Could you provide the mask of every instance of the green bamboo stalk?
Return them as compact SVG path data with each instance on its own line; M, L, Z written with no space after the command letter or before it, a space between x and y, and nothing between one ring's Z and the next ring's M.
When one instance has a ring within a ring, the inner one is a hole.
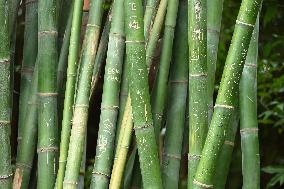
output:
M257 110L257 68L258 46L258 42L259 20L257 20L253 35L250 44L247 57L242 74L242 77L240 83L240 125L242 157L242 163L243 185L243 189L260 189L260 163L259 148L258 133Z
M138 0L125 0L125 19L126 45L127 63L129 67L129 74L128 72L130 94L133 114L134 128L137 141L140 165L142 173L143 184L145 188L162 188L157 146L156 143L150 104L147 68L145 61L146 61L144 42L142 12L143 11L142 2Z
M224 133L232 117L235 107L234 107L237 97L240 79L250 41L257 15L259 11L261 0L252 1L248 0L243 0L241 5L234 32L231 45L227 57L216 102L214 111L208 135L206 139L204 147L194 180L194 189L207 188L213 187L213 180L216 168L217 160L222 148L225 138Z
M164 144L164 148L162 168L162 173L163 185L165 189L178 189L179 180L180 162L181 158L184 128L185 121L186 101L187 97L188 65L188 37L184 32L187 28L187 10L186 1L180 1L175 37L173 48L173 63L171 69L169 84L169 90L170 94L168 98L169 100L167 113L166 126L166 131Z
M153 119L154 126L157 140L159 137L160 131L162 123L164 108L165 108L166 94L170 64L171 63L172 51L173 42L176 23L177 13L178 12L179 0L170 0L167 7L167 12L165 22L162 50L161 51L160 63L157 74L153 89L151 96L151 100ZM152 51L155 52L154 48Z
M10 50L9 45L10 39L9 41L8 24L8 17L6 7L6 0L0 0L0 39L1 43L0 48L0 82L1 84L0 93L0 147L1 151L0 156L0 182L1 180L0 187L2 189L11 189L11 183L12 179L11 178L13 174L12 172L11 161L10 136L11 130L10 132L11 120L11 94L10 81L11 83L10 76Z
M86 155L87 145L87 137L85 137L84 149L83 154L83 155L80 168L80 174L79 178L78 185L77 189L84 189L84 183L85 173L86 161L86 157L87 153Z
M97 50L98 43L100 32L103 10L103 6L104 0L91 0L90 7L89 18L84 39L81 58L80 61L80 71L78 81L76 98L74 106L74 112L72 122L72 127L69 146L68 155L65 174L64 181L64 188L68 189L71 188L77 188L77 184L79 177L80 166L84 147L84 143L87 124L88 114L89 98L90 94L91 82L93 71L95 57Z
M159 3L159 0L146 0L146 3L144 17L144 32L145 40L147 43L149 35L152 28L152 25L156 15L158 3Z
M38 121L37 117L38 113L37 111L38 103L38 98L37 94L38 88L38 66L36 61L32 79L32 83L30 91L30 96L27 103L28 105L26 111L25 120L23 124L22 139L18 146L18 150L16 166L15 174L13 182L13 189L25 189L29 188L30 175L32 170L35 152L37 141L37 131Z
M63 114L64 102L66 85L67 71L68 56L69 52L70 39L72 22L72 16L73 12L71 10L69 16L68 21L66 27L62 44L58 61L57 72L57 85L58 99L57 97L58 105L58 120L62 120ZM59 122L59 128L62 128L62 123Z
M225 0L207 0L207 9L211 11L207 11L207 71L208 77L207 75L208 99L208 122L210 122L212 117L213 111L213 96L214 90L216 65L218 49L220 32L222 16L223 8L223 1Z
M38 112L38 147L37 151L38 155L38 176L37 187L42 189L53 188L55 183L57 166L58 146L57 110L56 74L58 54L57 51L57 0L39 0L38 5L38 97L39 101Z
M125 39L124 34L124 18L123 14L124 6L124 0L116 0L113 2L112 15L112 19L109 37L108 50L106 62L104 79L102 99L101 106L101 111L98 135L94 168L92 174L91 189L99 188L98 189L108 188L111 171L113 160L113 156L115 135L117 118L119 103L119 92L122 69L124 50Z
M99 77L102 69L103 63L105 60L106 55L108 46L109 35L111 24L111 20L112 16L111 14L111 10L109 10L109 13L105 24L103 29L98 47L94 65L92 80L91 85L91 96L92 96L96 88Z
M188 189L192 189L193 185L193 180L201 155L203 147L207 133L208 125L208 111L207 88L207 0L193 0L188 2L188 26L189 62L189 90L188 94L189 112L189 143L188 166Z
M214 177L214 188L219 189L224 189L225 187L227 178L230 168L231 161L234 147L235 143L235 138L239 123L239 108L237 108L237 110L232 114L234 114L230 124L228 126L226 131L226 135L224 143L221 151L217 161L216 173Z
M63 189L63 183L64 175L66 164L68 152L69 139L71 130L71 123L73 115L73 108L75 92L75 87L77 75L78 59L78 53L80 45L80 36L82 16L83 6L83 0L75 0L74 3L73 11L71 32L69 50L68 60L67 77L64 104L63 116L62 125L61 135L60 150L59 163L59 167L56 180L57 189Z
M38 20L37 15L37 1L26 1L25 22L24 44L23 49L23 59L21 71L20 91L19 104L19 108L18 131L18 145L20 144L22 137L23 130L24 130L26 110L28 106L28 101L30 98L30 94L32 81L35 62L37 57L37 47L38 49L37 40L37 31L38 23L37 25ZM17 150L20 151L19 147Z
M149 38L146 45L146 64L149 70L150 68L156 51L157 45L164 22L165 17L167 9L168 1L169 0L161 0L159 5L157 13L154 21L152 31L151 29L151 34L149 34Z
M127 158L128 151L131 141L133 126L132 120L130 112L132 111L131 106L131 100L128 100L126 106L131 108L127 108L125 113L126 115L123 119L121 125L123 126L120 131L119 133L119 137L115 155L113 168L112 171L109 189L118 189L121 187L124 170ZM130 99L130 96L127 97Z

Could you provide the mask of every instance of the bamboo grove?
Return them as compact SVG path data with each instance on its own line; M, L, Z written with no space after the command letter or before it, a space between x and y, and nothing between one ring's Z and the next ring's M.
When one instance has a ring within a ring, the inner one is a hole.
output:
M29 188L48 189L81 189L85 188L98 189L142 188L149 189L181 189L181 173L186 172L187 189L225 188L237 132L241 135L243 189L260 189L260 164L257 117L257 76L259 17L262 0L242 0L228 52L219 89L215 90L216 63L222 20L223 0L61 0L0 0L0 180L0 189L25 189ZM17 14L20 6L24 11L24 30L21 63L17 61L15 48L17 41ZM20 83L19 103L13 98L15 85ZM14 77L15 67L20 66L21 74L19 83ZM87 175L85 167L91 163L88 159L92 159L92 171Z

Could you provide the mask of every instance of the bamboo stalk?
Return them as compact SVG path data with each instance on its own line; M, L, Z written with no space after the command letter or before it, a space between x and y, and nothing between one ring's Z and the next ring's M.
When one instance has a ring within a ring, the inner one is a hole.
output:
M188 166L188 189L192 189L193 185L193 180L201 155L203 147L207 133L208 125L208 111L207 88L207 4L207 0L193 0L188 2L188 26L189 28L188 33L189 55L189 90L188 94L189 112L189 143Z
M31 173L33 165L37 140L37 134L38 116L37 118L38 112L37 113L38 105L38 98L37 94L38 88L38 67L36 62L32 79L32 83L30 91L30 96L27 103L28 105L26 110L25 121L23 124L22 139L18 146L18 150L16 166L15 174L13 182L13 189L25 189L29 188L30 178Z
M157 74L152 93L151 94L151 100L153 119L154 126L157 140L159 137L163 116L165 106L166 96L166 92L168 80L170 64L171 63L172 51L173 42L176 23L177 13L178 12L179 0L170 0L167 7L167 12L165 22L165 26L164 31L162 48L161 52L160 63ZM154 49L153 50L154 53Z
M165 189L178 189L179 179L180 164L182 149L186 106L185 106L187 97L188 65L188 43L187 45L188 37L184 32L187 28L187 10L186 1L180 1L179 10L178 16L174 43L173 48L173 62L172 64L169 82L169 91L170 93L168 98L169 100L167 113L166 126L166 131L165 136L163 158L162 169L162 173L163 185Z
M125 19L126 45L127 63L130 69L128 74L129 80L129 85L135 133L137 141L140 165L142 173L143 184L145 188L162 188L162 185L160 171L158 156L158 152L153 125L151 110L148 82L145 51L144 42L142 12L142 2L137 0L125 0Z
M158 3L159 3L159 0L146 0L146 3L144 17L144 32L145 40L147 43L149 35L152 28L152 25L156 15Z
M243 0L241 5L234 32L231 45L227 57L216 102L213 115L208 134L197 170L194 181L194 189L205 188L213 188L213 180L216 168L217 158L220 153L225 139L224 132L231 119L235 108L234 106L237 99L238 89L241 75L250 41L257 15L259 11L261 0L252 1L248 0Z
M38 147L37 151L38 155L38 176L37 187L42 189L53 188L55 183L57 166L58 146L57 110L56 72L57 66L57 61L58 57L57 52L57 0L39 0L38 5L38 77L38 97L39 101L38 112Z
M83 155L80 168L80 174L79 178L78 185L77 189L84 189L84 182L85 174L86 160L87 150L86 152L87 148L87 135L85 138L84 148Z
M38 49L37 40L37 31L38 23L37 25L38 20L37 15L37 0L32 2L26 2L25 21L24 45L23 48L23 61L21 71L20 92L19 103L19 107L18 130L18 146L21 141L25 123L26 110L28 106L28 101L30 98L31 94L30 94L32 82L34 67L37 56L37 47ZM19 147L17 150L19 154Z
M11 130L10 132L11 120L11 94L10 81L11 83L10 76L10 55L9 42L10 44L8 29L8 17L6 7L6 0L0 0L0 39L1 43L0 48L0 82L1 84L0 93L0 147L1 151L0 156L0 188L7 189L11 189L11 178L13 174L11 164L11 155L10 136Z
M84 39L81 58L80 61L80 71L78 81L76 98L74 106L74 110L72 126L66 168L64 180L64 188L68 189L71 188L77 188L77 184L79 177L80 166L84 147L84 143L87 123L88 115L89 98L90 94L91 82L93 71L95 57L97 50L98 43L101 25L103 10L102 6L105 0L92 0L90 4L90 9L89 18Z
M207 76L208 98L208 122L210 122L212 117L213 111L213 96L214 90L216 65L218 49L220 32L222 16L223 8L223 1L225 0L207 0L207 9L210 11L207 11L207 70L208 76Z
M101 111L98 135L94 168L92 174L91 189L99 188L98 189L108 188L111 171L113 160L113 156L115 136L117 118L119 103L119 92L122 69L124 50L125 39L124 34L124 18L123 14L124 6L124 0L115 0L113 4L112 13L112 19L109 37L108 49L105 70L103 90L101 106Z
M56 182L57 186L57 189L63 188L64 173L66 165L68 150L69 140L71 129L71 123L73 115L73 108L75 92L75 87L77 75L78 59L78 53L80 45L80 34L82 18L83 4L83 0L75 0L73 9L72 18L72 23L70 40L68 60L67 77L64 104L61 137L60 147L59 166Z
M258 133L257 110L257 67L258 45L259 20L257 20L253 35L252 36L248 53L247 57L242 74L242 77L240 83L240 128L241 138L242 160L243 189L260 189L260 163L259 148Z

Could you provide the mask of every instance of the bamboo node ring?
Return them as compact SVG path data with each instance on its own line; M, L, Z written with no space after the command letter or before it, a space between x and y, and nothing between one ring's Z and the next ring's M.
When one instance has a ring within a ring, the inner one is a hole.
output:
M204 188L213 188L213 185L211 185L205 184L200 182L195 179L193 180L193 184L194 184L198 186L200 186Z
M42 147L44 148L39 148L37 149L37 153L51 152L55 152L58 151L58 147Z
M125 43L145 43L145 41L143 39L142 41L138 40L126 40Z
M174 159L181 160L181 157L177 155L166 153L164 153L164 156Z
M8 125L12 123L11 122L10 120L0 120L0 126Z
M236 22L237 24L251 27L254 27L254 25L249 23L243 22L239 20L236 20Z
M225 139L224 144L234 147L234 142L226 140Z
M257 133L259 129L257 128L244 128L240 130L240 132L241 134L249 132L247 133Z
M92 174L95 174L103 176L109 179L110 177L111 176L105 173L94 171L93 170Z
M3 58L5 59L0 59L0 64L5 64L10 63L10 58Z
M64 184L73 185L78 185L78 182L70 181L68 181L64 180L63 182Z
M201 155L194 154L192 155L188 154L188 160L192 159L193 160L200 160L201 156Z
M52 96L57 96L58 94L59 93L47 92L43 92L41 93L37 93L39 97L40 96L47 96L45 97Z
M87 27L94 27L100 29L101 27L101 26L94 24L87 24Z
M190 77L207 77L207 73L201 73L199 74L189 74Z
M142 124L144 125L140 125L134 126L134 130L137 130L149 128L149 127L153 125L151 124Z
M223 108L230 109L234 109L234 106L227 105L221 104L215 104L214 108Z
M101 105L101 110L110 110L115 111L119 109L119 106L113 106Z
M0 180L8 179L9 178L13 176L13 173L11 173L7 175L0 175Z
M47 30L43 31L39 31L38 33L38 37L39 36L50 35L48 34L56 36L58 35L58 32L55 30Z
M22 167L30 169L32 169L32 166L24 163L16 163L16 167Z

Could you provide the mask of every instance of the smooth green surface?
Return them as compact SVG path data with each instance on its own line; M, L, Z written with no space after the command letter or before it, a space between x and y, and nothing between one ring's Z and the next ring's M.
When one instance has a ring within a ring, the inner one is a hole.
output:
M142 2L138 0L125 0L125 21L126 43L126 56L129 69L128 75L132 109L134 126L139 156L140 165L142 174L143 184L145 188L162 188L162 184L158 156L158 150L156 142L151 111L147 69L146 62L146 57L144 44L143 21Z
M195 177L194 184L194 189L213 187L213 180L216 168L217 160L222 148L225 138L224 132L229 124L233 114L239 90L239 82L249 46L250 39L253 31L254 26L261 2L261 0L257 0L253 1L249 0L243 0L240 9L235 28L232 40L227 57L216 102L213 115L200 161Z
M188 2L188 34L189 56L189 90L188 94L189 112L189 144L188 167L188 189L192 189L193 185L193 179L200 159L208 128L208 111L207 88L207 0L193 0Z
M103 6L104 0L90 0L90 7L89 18L87 26L82 49L82 53L80 61L80 69L77 87L77 91L76 98L74 106L74 112L72 120L72 126L68 154L67 162L64 180L64 188L68 189L72 188L73 189L77 188L77 184L79 177L80 167L84 149L84 144L87 124L89 104L90 91L94 65L94 62L98 44L101 25L103 10Z
M145 40L147 43L149 35L151 31L153 22L156 15L158 3L159 3L159 0L146 0L146 5L144 15L144 32Z
M99 127L97 143L96 152L95 162L93 171L91 185L90 189L107 189L109 184L113 160L114 146L117 118L119 103L119 93L122 70L124 51L125 42L124 31L124 0L115 0L113 4L112 13L112 18L109 39L107 57L106 62L101 106L101 110ZM103 175L108 175L109 177L101 176Z
M182 148L185 119L186 104L188 83L188 42L187 35L183 33L187 28L187 10L186 1L180 1L179 10L176 29L175 32L175 38L173 48L173 54L170 77L169 82L169 90L167 114L166 125L166 132L165 136L163 157L162 170L162 175L163 185L165 189L178 189L179 181L180 163L182 155Z
M240 84L240 127L241 139L242 161L243 189L260 189L260 163L259 146L258 133L257 100L257 72L258 50L258 41L259 21L257 20L255 28L251 40L246 61L244 67Z
M63 115L60 146L59 167L57 176L56 185L57 189L62 189L63 187L64 174L66 165L68 150L71 128L73 113L73 108L75 92L75 87L77 75L78 59L78 55L80 44L80 35L82 18L83 0L75 0L73 9L72 18L71 34L70 39L69 51L68 60L67 77L65 94L64 103Z
M0 26L1 24L0 31L0 82L1 84L0 91L0 147L1 151L0 156L0 175L1 179L0 188L3 189L11 189L12 174L11 161L10 132L11 128L10 129L11 123L11 106L10 75L10 54L9 43L10 43L8 31L8 17L6 9L6 0L0 0Z

